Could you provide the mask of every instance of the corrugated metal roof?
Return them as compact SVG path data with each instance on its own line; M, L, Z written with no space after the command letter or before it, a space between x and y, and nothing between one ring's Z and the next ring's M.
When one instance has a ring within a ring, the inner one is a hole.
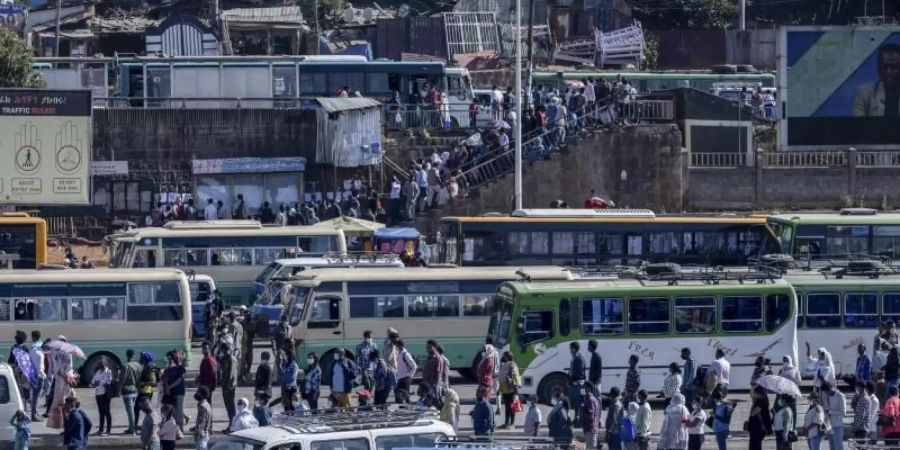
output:
M320 97L315 99L326 112L330 113L351 110L363 109L375 107L380 107L381 103L371 98L359 97Z
M287 23L300 25L304 23L303 16L299 6L286 6L282 7L248 8L239 8L226 10L222 12L223 19L230 23Z

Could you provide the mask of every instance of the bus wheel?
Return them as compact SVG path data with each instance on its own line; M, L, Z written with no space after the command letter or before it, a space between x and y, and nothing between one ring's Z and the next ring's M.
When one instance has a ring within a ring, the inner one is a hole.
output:
M552 393L558 390L568 397L569 378L565 375L560 373L553 373L543 378L540 383L537 390L539 402L548 405L552 405Z
M81 383L85 385L89 384L98 368L100 361L105 358L106 362L112 373L112 379L117 380L121 379L123 368L118 358L114 354L107 352L100 352L91 355L81 368Z

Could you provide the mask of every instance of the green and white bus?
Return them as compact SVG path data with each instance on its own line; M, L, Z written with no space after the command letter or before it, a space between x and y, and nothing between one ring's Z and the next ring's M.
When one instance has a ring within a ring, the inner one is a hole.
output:
M611 386L624 387L628 359L633 354L639 356L642 386L651 390L661 389L671 362L680 362L680 348L689 347L699 364L706 365L713 361L716 349L722 349L731 363L730 386L739 390L748 388L755 358L760 355L770 357L774 365L780 365L783 355L796 356L796 301L794 289L785 281L772 279L752 281L721 280L716 284L699 281L666 282L613 279L602 281L539 282L509 282L501 285L496 296L489 334L498 345L511 350L521 370L523 383L519 394L537 394L541 402L548 403L554 390L568 391L569 381L567 372L571 359L569 344L578 340L586 358L588 340L596 338L604 365L601 387L607 392Z
M62 270L0 271L0 347L9 350L16 330L41 332L45 339L62 335L85 352L86 359L76 361L84 380L90 380L101 358L106 356L115 377L124 365L126 350L130 348L136 352L149 351L160 358L170 350L179 350L190 356L191 300L187 278L182 271L171 269Z
M900 258L900 213L884 213L869 209L851 208L834 213L800 214L779 214L770 216L766 222L780 242L781 253L793 256L796 260L841 259L856 256L876 256L894 259Z
M191 269L196 273L212 276L227 305L245 304L250 305L256 296L254 284L255 278L264 268L277 259L304 256L320 256L329 252L346 252L346 241L342 230L320 227L292 226L264 226L255 221L224 220L220 221L172 221L161 227L140 228L111 236L115 250L109 265L121 268L144 267L170 267Z
M366 330L372 330L381 340L390 326L397 329L411 353L421 359L426 356L425 345L427 340L436 339L444 346L451 368L470 376L485 340L494 292L502 282L521 278L566 280L570 273L561 267L538 266L519 269L508 267L367 269L323 269L303 272L281 289L284 306L283 314L287 314L297 345L295 357L303 362L309 352L316 352L322 359L322 370L330 370L333 352L340 347L352 352Z

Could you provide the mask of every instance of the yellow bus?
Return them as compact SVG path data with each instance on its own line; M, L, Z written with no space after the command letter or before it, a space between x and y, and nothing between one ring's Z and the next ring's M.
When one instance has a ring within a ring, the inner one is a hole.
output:
M11 263L12 269L35 269L46 263L48 255L47 246L47 223L43 218L29 216L26 212L19 213L6 213L0 214L0 256L4 255L11 258L0 258L0 267L7 269Z

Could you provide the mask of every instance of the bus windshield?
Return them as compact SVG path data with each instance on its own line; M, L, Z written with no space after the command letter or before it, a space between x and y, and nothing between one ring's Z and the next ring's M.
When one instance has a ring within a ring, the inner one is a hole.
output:
M775 221L769 221L769 226L779 241L781 253L788 254L793 254L794 226L789 224Z
M501 348L507 345L509 332L512 319L513 306L512 302L507 299L496 297L494 301L494 311L492 314L488 332L497 347Z
M124 267L127 260L127 258L134 246L134 242L130 240L119 240L118 244L115 248L115 253L113 263L113 267Z
M311 289L310 287L293 286L290 293L291 297L290 303L288 311L289 315L289 322L291 326L297 326L302 318Z
M277 262L272 262L262 271L255 281L258 283L265 283L268 278L281 268L281 264Z
M263 305L273 305L281 303L281 293L283 288L285 284L284 282L270 282L264 292L260 297L257 302L258 304Z

